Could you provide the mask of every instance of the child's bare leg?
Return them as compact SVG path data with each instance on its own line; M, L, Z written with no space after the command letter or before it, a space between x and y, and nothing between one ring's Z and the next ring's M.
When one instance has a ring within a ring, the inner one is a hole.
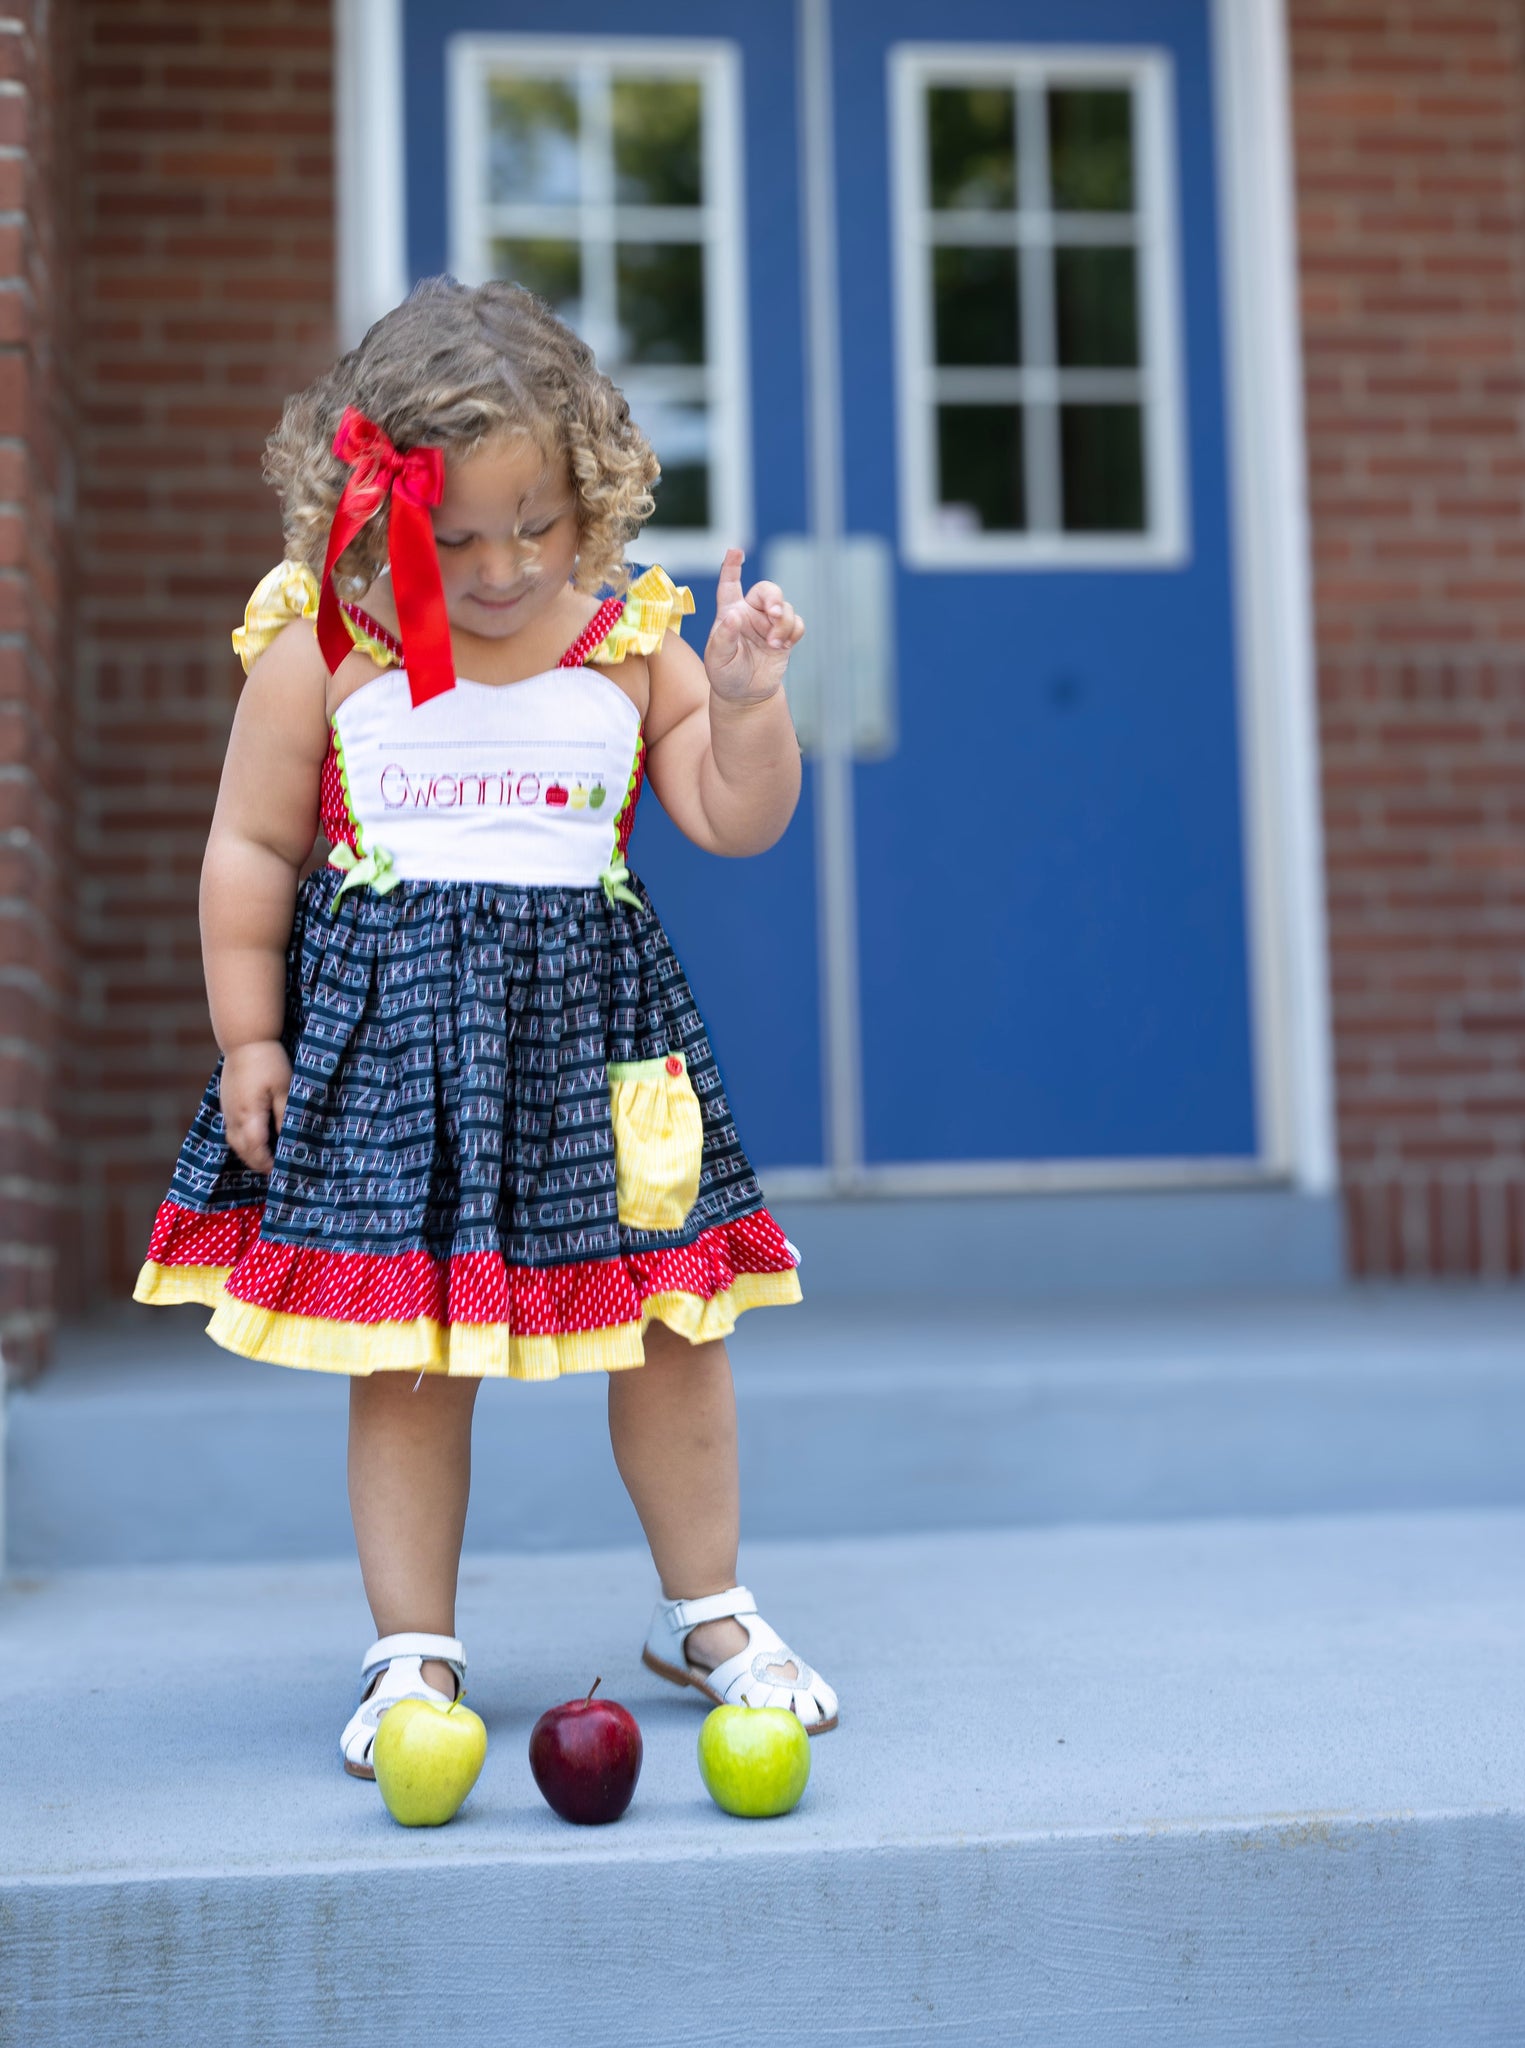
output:
M666 1599L692 1599L729 1589L736 1581L739 1534L739 1482L734 1388L725 1345L718 1341L694 1346L658 1322L645 1332L645 1365L609 1375L609 1421L615 1461L643 1525ZM699 1625L687 1637L687 1655L694 1664L709 1669L747 1648L748 1637L738 1622L729 1618ZM793 1664L779 1667L781 1675L797 1676Z
M389 1370L351 1380L348 1469L350 1503L365 1590L379 1637L412 1630L454 1636L456 1589L469 1489L471 1422L478 1381ZM456 1688L448 1665L431 1659L421 1667L425 1680L450 1697Z

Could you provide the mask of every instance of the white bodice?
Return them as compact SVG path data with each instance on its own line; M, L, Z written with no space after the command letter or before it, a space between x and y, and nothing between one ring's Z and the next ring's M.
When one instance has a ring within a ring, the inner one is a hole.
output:
M333 718L336 752L363 853L387 853L399 878L581 887L596 886L610 865L616 826L635 762L642 720L635 704L609 679L587 668L561 668L502 687L458 679L455 688L414 708L405 670L390 669L346 698Z

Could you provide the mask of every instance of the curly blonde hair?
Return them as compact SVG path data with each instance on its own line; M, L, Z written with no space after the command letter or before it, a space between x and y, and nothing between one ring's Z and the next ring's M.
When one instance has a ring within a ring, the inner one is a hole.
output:
M620 392L598 368L592 352L534 293L499 279L471 287L441 276L424 281L313 385L287 401L279 425L267 443L265 475L280 496L287 553L321 575L332 518L349 471L330 447L346 406L355 406L404 450L424 445L463 455L499 433L526 434L551 458L566 455L577 500L579 543L575 584L580 590L625 589L628 579L622 551L652 513L659 464ZM341 557L334 576L342 595L357 596L372 584L386 559L385 510L370 521Z

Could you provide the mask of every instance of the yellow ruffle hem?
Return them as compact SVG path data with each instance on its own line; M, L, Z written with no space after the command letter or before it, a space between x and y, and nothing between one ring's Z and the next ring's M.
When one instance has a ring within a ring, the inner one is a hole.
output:
M459 1377L498 1377L540 1383L578 1372L627 1370L644 1364L643 1330L657 1320L695 1345L730 1335L740 1314L753 1307L796 1304L802 1297L796 1272L738 1273L728 1290L709 1298L676 1291L648 1297L638 1321L596 1329L541 1336L516 1334L501 1324L442 1323L429 1317L397 1322L360 1323L296 1315L263 1308L228 1297L224 1284L232 1268L165 1266L150 1262L141 1269L133 1299L152 1305L199 1303L214 1310L206 1334L237 1355L303 1369L362 1376L378 1371L403 1370Z

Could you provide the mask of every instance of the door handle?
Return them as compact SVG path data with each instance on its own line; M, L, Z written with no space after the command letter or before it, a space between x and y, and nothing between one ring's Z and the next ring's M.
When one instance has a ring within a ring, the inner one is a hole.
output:
M826 689L839 687L845 694L853 758L867 760L888 758L898 746L894 553L888 540L878 534L852 534L825 541L809 535L777 535L763 549L763 576L779 585L804 620L807 632L790 658L786 687L800 745L807 754L821 744ZM821 620L828 605L835 607L841 622L834 641L845 651L838 674L828 677L823 658L828 636L818 629L812 636L812 619Z

